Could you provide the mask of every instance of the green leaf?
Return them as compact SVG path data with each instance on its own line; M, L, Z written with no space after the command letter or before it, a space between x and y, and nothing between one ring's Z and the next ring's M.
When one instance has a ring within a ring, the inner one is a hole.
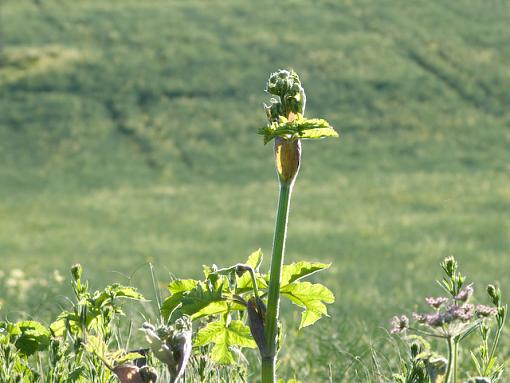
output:
M299 138L304 139L317 139L331 137L335 138L340 136L339 135L332 127L328 127L326 128L317 128L306 130L299 134Z
M274 122L261 129L260 128L258 133L264 136L264 143L266 144L276 137L280 137L288 139L294 138L311 139L315 139L329 137L339 137L338 133L330 125L325 119L306 119L299 113L293 121L287 121L289 120L281 115L278 122Z
M255 271L258 270L263 258L263 254L260 248L259 249L255 251L249 256L247 261L246 264L253 268Z
M195 280L191 279L176 279L169 284L168 288L171 293L171 295L165 299L162 305L161 309L161 313L166 321L170 317L172 313L182 302L183 297L190 291L197 287L199 282Z
M81 329L79 323L79 319L75 313L67 312L69 311L65 311L58 315L57 319L50 325L50 329L53 335L57 337L62 337L69 327L71 333L75 336L81 334Z
M233 348L237 347L256 348L256 344L251 335L249 327L242 322L237 320L232 321L227 325L226 320L219 320L208 324L203 328L198 331L194 344L196 346L204 346L208 344L214 344L211 352L211 356L214 361L221 364L231 364L235 363Z
M107 346L103 339L100 336L96 335L88 335L87 338L86 342L84 345L85 349L87 352L96 354L96 355L105 360L107 360Z
M250 274L247 272L242 275L242 276L237 278L237 294L242 294L253 290L252 282ZM256 276L257 285L259 289L264 289L268 287L267 281L263 276L256 272L255 278Z
M51 334L48 328L47 328L40 323L35 321L24 321L16 323L14 333L18 334L15 345L19 351L28 356L33 354L37 351L41 351L47 349L50 343Z
M109 304L111 304L112 299L121 298L137 300L144 300L143 295L138 292L136 288L128 286L124 286L119 284L113 284L106 287L103 291L95 293L93 298L94 306L99 307Z
M281 286L284 286L320 271L329 268L331 264L322 263L318 262L312 262L300 261L300 262L289 264L291 265L284 265L282 269L282 273Z
M174 294L173 294L165 299L161 307L161 313L165 320L168 320L169 318L172 314L179 306L182 302L185 293L183 292L179 292Z
M282 287L280 291L282 295L288 298L297 305L305 309L302 314L300 329L308 326L314 323L323 316L327 316L327 309L324 303L333 303L335 299L333 293L327 288L321 284L313 284L309 282L295 282Z
M170 283L168 287L169 291L173 294L190 291L196 287L197 287L198 283L200 283L196 280L190 279L175 279Z
M201 317L215 313L221 312L227 306L216 304L220 302L225 304L222 292L222 287L220 284L219 288L214 288L203 282L199 282L196 287L183 296L182 301L182 305L179 310L179 312L191 316L193 320L197 319Z

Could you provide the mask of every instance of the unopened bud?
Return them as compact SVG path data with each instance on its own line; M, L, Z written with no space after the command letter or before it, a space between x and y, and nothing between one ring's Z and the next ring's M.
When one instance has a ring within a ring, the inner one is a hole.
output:
M410 347L411 351L411 355L413 359L414 358L419 354L420 350L420 345L418 343L414 342L413 342Z
M288 88L292 85L293 79L290 72L286 70L280 70L271 74L266 87L266 91L271 94L279 96L283 96L287 92Z
M299 170L301 158L301 143L299 139L287 139L279 137L276 137L274 146L275 154L275 159L276 169L281 183L290 185L294 182Z
M445 258L441 265L447 275L451 277L453 275L457 268L457 263L454 257L452 256L450 256Z
M501 297L501 293L500 289L495 286L491 284L490 283L487 287L487 292L494 304L494 305L499 306L500 304Z
M76 281L80 280L82 275L83 269L81 265L80 264L76 264L71 267L71 273L74 280Z

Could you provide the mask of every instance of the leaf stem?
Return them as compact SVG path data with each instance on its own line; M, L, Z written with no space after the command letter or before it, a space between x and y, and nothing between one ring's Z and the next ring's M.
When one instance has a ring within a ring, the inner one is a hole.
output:
M289 208L293 182L280 182L280 188L275 230L270 275L266 321L266 335L267 355L262 355L262 383L274 383L276 378L275 373L277 346L277 336L280 296L281 273L283 263Z

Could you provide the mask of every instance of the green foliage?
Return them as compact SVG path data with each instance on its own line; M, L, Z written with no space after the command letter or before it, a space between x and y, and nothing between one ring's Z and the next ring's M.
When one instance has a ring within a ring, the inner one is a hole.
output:
M211 350L211 356L214 361L221 364L234 364L237 360L236 355L232 352L237 348L256 348L257 346L251 335L249 327L239 320L227 320L223 317L222 319L215 321L209 323L198 331L194 345L197 346L204 346L212 343L214 345Z
M332 304L335 299L331 291L321 284L313 284L309 282L294 282L282 287L280 291L282 295L290 299L294 303L304 309L301 320L300 328L306 327L313 324L323 316L327 314L327 309L324 303Z
M17 323L16 323L10 331L10 337L16 337L15 345L21 353L28 356L33 354L38 351L43 351L47 349L50 343L50 330L37 321L22 321Z
M299 261L288 265L284 265L282 268L281 286L284 287L287 285L309 276L319 271L327 269L332 265L318 262Z
M391 314L424 294L438 261L447 254L462 254L462 262L480 284L496 280L509 287L508 224L509 195L508 72L510 33L505 3L461 0L454 2L415 2L336 1L302 2L237 2L77 1L68 6L58 0L1 2L3 51L22 52L24 57L55 58L40 72L20 70L23 77L0 86L0 211L1 272L2 315L18 321L27 311L46 323L60 310L53 297L68 295L67 284L55 284L51 272L78 261L83 262L95 287L126 279L111 270L130 275L149 259L156 264L161 281L169 272L198 279L202 262L234 264L241 253L261 245L268 256L267 238L275 223L268 217L274 198L268 149L253 144L253 130L265 123L259 113L261 84L275 65L297 69L308 93L307 116L327 116L333 126L340 128L346 144L340 147L333 142L310 143L305 152L306 161L291 224L287 255L288 263L306 257L336 264L326 278L328 285L342 301L331 305L334 320L319 322L317 327L288 337L281 371L306 381L328 382L328 364L332 364L332 381L367 382L379 379L370 359L373 339L380 354L387 355L391 346L380 338L380 330ZM27 272L26 282L47 281L54 289L36 285L25 294L4 285L10 271L19 267ZM137 273L132 281L146 294L152 289L151 281ZM502 336L501 347L508 350L509 338ZM283 310L285 322L295 319Z
M269 275L260 273L258 269L262 261L263 255L260 249L250 254L245 264L239 264L219 270L216 266L204 267L205 280L201 281L186 279L175 279L167 286L170 294L163 302L161 312L166 321L172 322L183 315L190 315L193 320L208 318L209 322L199 330L194 346L214 345L212 350L213 360L229 365L235 362L236 349L244 347L256 347L248 326L241 321L230 319L232 315L244 317L249 300L256 295L250 271L252 269L256 282L257 296L263 297L267 295ZM303 309L300 328L311 325L323 316L327 316L326 304L334 303L334 294L320 283L301 282L302 279L322 270L329 268L331 264L301 261L283 266L282 273L281 294Z
M276 137L281 137L289 139L313 139L329 137L339 137L338 133L334 130L326 120L320 119L306 119L299 113L294 120L290 121L284 116L279 116L278 121L272 122L264 128L259 129L259 134L264 136L264 144L266 144Z

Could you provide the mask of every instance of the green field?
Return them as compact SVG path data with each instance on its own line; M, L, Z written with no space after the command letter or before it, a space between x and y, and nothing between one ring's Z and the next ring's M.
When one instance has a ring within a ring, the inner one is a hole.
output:
M31 279L50 279L54 269L67 276L70 265L80 261L96 287L134 274L131 282L152 296L148 261L153 262L163 286L170 275L199 277L202 264L226 265L243 259L259 246L269 258L278 192L270 145L264 146L256 131L266 123L262 105L269 100L263 89L269 73L279 68L294 68L300 75L308 97L306 116L327 118L340 133L342 139L304 143L303 163L292 202L287 253L288 260L306 259L334 263L323 276L337 297L329 319L296 337L290 336L284 349L282 370L309 382L326 382L330 364L334 381L367 381L364 368L375 369L370 360L372 344L377 355L388 349L387 326L392 315L413 310L423 295L438 295L439 261L452 254L481 291L487 282L498 281L506 297L510 297L510 181L510 2L501 0L409 1L209 1L3 0L0 8L0 297L4 302L1 316L17 317L21 311L45 318L60 293L70 294L66 283L52 288L42 301L37 291L24 298L1 287L11 269L22 269ZM289 332L297 323L285 316ZM506 334L503 341L509 356L510 342Z

